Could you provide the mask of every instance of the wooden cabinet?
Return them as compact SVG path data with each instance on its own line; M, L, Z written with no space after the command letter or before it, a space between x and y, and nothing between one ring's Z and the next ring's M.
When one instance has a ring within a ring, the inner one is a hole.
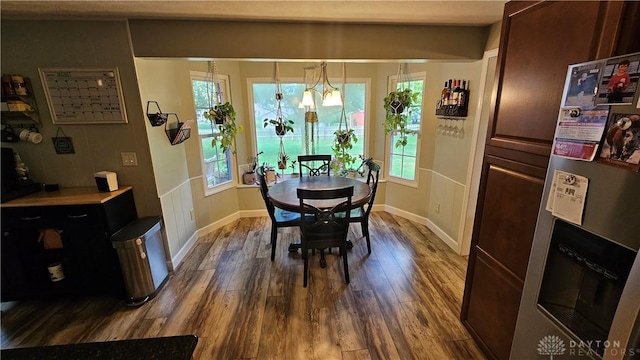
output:
M568 65L640 50L637 38L630 39L628 33L636 33L640 15L637 4L630 2L570 2L558 1L524 2L518 1L505 4L496 76L494 100L487 137L461 316L463 322L487 357L493 359L507 359L509 355L541 197Z
M117 255L110 242L110 236L137 217L132 191L130 187L115 194L99 193L93 189L86 189L85 195L90 193L91 201L81 195L65 196L65 189L56 194L38 193L2 204L2 237L1 262L2 278L2 301L6 301L65 294L81 295L100 294L111 294L123 297L124 287ZM52 229L60 234L62 248L47 248L40 237L42 229ZM65 279L59 281L50 281L48 266L57 262L61 264Z

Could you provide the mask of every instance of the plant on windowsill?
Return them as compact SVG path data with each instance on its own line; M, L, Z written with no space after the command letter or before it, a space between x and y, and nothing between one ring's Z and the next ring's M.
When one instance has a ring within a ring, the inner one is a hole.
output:
M212 142L213 147L219 146L222 151L225 152L233 145L234 147L232 153L236 154L235 144L234 140L239 132L242 132L242 126L237 125L236 120L236 113L231 103L226 102L223 104L219 104L212 107L209 111L205 111L204 116L206 119L212 122L212 127L215 123L219 131L219 135L213 137Z
M263 167L265 175L267 182L271 182L276 181L276 173L274 168L267 163L263 163Z
M414 103L418 101L419 93L415 93L409 88L393 90L384 99L384 106L386 113L384 124L384 130L386 134L394 133L397 137L394 147L403 147L407 145L407 135L416 133L416 131L407 128L409 112Z
M299 177L299 173L295 170L297 170L296 164L297 162L296 160L292 160L290 167L292 170L291 176L292 178L296 178Z

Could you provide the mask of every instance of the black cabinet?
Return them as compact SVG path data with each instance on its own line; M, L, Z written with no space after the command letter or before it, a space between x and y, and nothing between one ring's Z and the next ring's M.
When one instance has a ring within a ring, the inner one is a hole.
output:
M2 209L1 290L2 301L7 301L65 294L75 295L110 294L121 297L124 293L124 286L116 251L111 245L110 236L137 217L132 190L128 190L102 203L94 204L9 207ZM50 246L41 235L45 230L57 232L61 241L60 246ZM57 263L61 264L64 280L51 281L48 267Z

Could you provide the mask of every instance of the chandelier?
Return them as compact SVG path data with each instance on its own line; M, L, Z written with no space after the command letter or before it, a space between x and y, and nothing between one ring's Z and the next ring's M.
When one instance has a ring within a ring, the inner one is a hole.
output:
M329 81L327 73L327 63L323 61L320 66L320 76L315 80L315 71L313 71L311 82L307 82L307 70L315 70L315 67L309 68L305 68L305 85L306 87L303 95L302 104L303 106L314 107L315 103L314 94L317 93L321 95L322 102L322 106L342 106L342 98L339 89L331 84ZM318 90L318 85L322 85L322 91Z

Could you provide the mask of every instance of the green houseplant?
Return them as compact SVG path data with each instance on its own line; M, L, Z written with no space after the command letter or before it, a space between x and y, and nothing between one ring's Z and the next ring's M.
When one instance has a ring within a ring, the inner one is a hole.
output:
M274 126L275 131L277 136L284 136L288 132L294 133L294 127L293 129L294 121L292 120L286 120L282 117L278 117L277 119L270 119L266 118L263 120L263 124L264 128L270 125Z
M395 147L405 146L407 143L407 135L416 132L407 128L409 112L409 110L418 100L420 93L415 93L409 88L393 90L384 98L384 106L386 113L384 124L385 134L394 133L398 135L396 140Z
M358 158L349 153L353 146L358 140L353 129L339 129L334 132L334 142L332 149L336 161L332 162L334 173L339 173L341 170L345 172L352 170L352 166Z
M212 127L215 123L220 133L212 139L212 147L219 146L224 152L233 145L235 146L234 141L238 133L242 131L242 126L237 125L236 120L236 113L231 103L227 102L223 104L218 104L204 112L204 117L212 123ZM234 146L233 152L235 155L236 151Z

